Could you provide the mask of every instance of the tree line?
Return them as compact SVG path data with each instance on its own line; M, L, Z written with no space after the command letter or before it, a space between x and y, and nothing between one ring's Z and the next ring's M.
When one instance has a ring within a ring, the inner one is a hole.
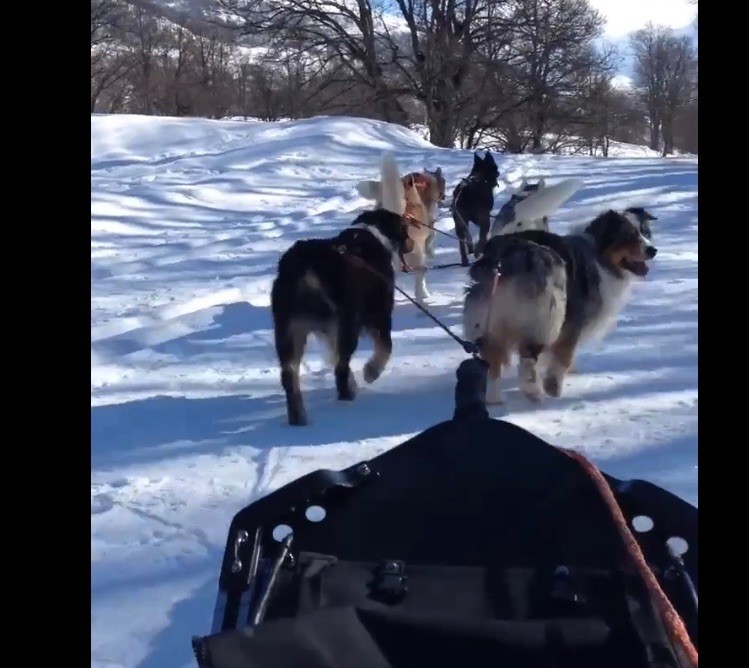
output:
M614 85L619 55L614 48L602 44L604 20L585 0L215 0L211 19L165 15L144 0L91 0L91 112L214 117L241 116L272 120L320 115L351 115L428 128L430 141L439 146L488 146L511 153L576 151L607 156L611 140L646 144L665 155L681 150L697 153L697 52L690 40L662 27L650 25L632 35L629 46L634 62L633 88Z

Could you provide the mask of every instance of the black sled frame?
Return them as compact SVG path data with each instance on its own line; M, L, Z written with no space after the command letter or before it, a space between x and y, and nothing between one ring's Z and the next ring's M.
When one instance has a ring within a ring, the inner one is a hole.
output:
M206 639L240 628L251 634L252 628L284 614L272 610L273 591L281 572L295 564L296 555L307 553L334 555L339 559L354 562L381 561L381 568L373 583L381 598L395 600L407 591L404 564L438 564L442 566L510 568L546 566L553 571L570 564L585 568L609 568L618 562L617 539L611 529L611 517L601 510L598 494L572 457L515 425L489 417L485 407L486 364L475 358L464 361L457 371L454 419L435 425L384 454L339 471L320 470L307 474L249 505L235 515L229 529L220 574L211 635L192 639L199 666L205 666ZM603 474L629 526L638 515L651 518L652 529L635 535L640 548L696 646L698 573L697 509L664 489L642 480L622 480ZM685 540L688 550L677 556L666 544L674 536ZM318 522L311 512L324 510L324 518Z

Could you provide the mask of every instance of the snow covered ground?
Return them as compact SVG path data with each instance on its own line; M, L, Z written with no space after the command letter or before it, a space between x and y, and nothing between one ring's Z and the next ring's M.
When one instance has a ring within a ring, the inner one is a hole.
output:
M312 424L305 428L288 428L272 343L269 290L278 255L298 238L333 235L367 205L354 190L356 180L375 177L381 150L394 149L403 171L442 165L450 190L471 167L471 152L435 148L409 129L350 117L275 123L94 115L92 119L91 525L92 591L92 667L162 668L193 666L189 637L209 631L221 555L230 519L244 504L313 469L342 467L378 454L452 414L454 371L463 354L453 341L401 297L396 305L393 360L381 378L347 406L335 401L332 378L318 344L310 345L302 384ZM491 412L561 446L575 446L615 476L646 478L697 504L697 159L621 157L614 159L497 155L501 171L513 181L522 177L582 178L586 186L556 215L555 230L589 219L605 207L641 204L659 217L653 228L659 252L645 281L638 283L614 333L582 354L561 398L531 407L508 380L507 405ZM457 329L465 270L457 268L430 272L428 281L434 313ZM457 261L455 242L439 235L435 263ZM372 346L363 343L352 365L358 376ZM404 275L399 285L412 291L414 279ZM501 188L497 191L495 210L503 203ZM437 227L452 229L447 217Z

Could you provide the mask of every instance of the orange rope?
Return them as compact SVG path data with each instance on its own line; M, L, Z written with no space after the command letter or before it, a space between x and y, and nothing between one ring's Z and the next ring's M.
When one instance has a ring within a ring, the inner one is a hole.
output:
M594 483L611 513L632 564L643 580L664 621L669 637L681 658L683 663L694 668L698 667L698 653L690 638L683 621L663 591L648 564L636 539L630 530L620 507L612 491L600 470L582 455L570 450L558 448L563 452L578 462Z

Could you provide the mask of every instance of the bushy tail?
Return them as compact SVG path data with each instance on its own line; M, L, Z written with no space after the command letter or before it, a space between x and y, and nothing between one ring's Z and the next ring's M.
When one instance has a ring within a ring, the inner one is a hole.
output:
M385 152L382 157L381 164L381 207L402 217L405 210L405 191L399 173L397 164L393 156L390 152Z
M581 179L572 178L563 181L553 186L547 186L536 191L520 202L515 206L516 219L520 221L529 221L551 216L585 184Z

